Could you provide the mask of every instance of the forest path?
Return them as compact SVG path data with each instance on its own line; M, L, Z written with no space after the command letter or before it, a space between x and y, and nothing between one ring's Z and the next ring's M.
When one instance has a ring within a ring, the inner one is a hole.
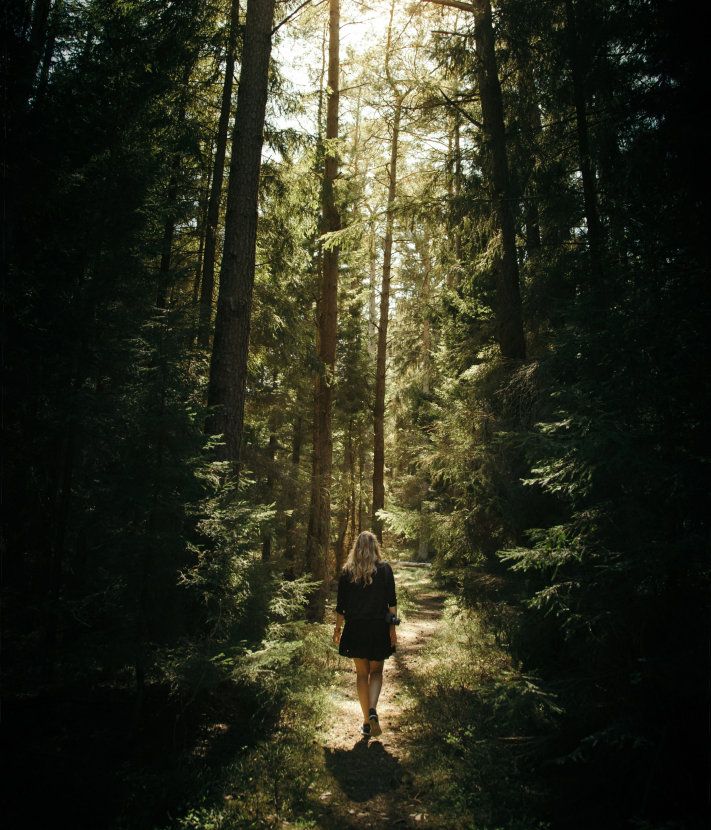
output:
M326 715L316 739L323 747L324 770L313 788L317 826L326 830L333 828L402 828L433 827L433 816L428 811L428 793L418 791L413 763L421 732L419 726L408 714L416 708L418 680L428 671L429 665L427 644L435 642L446 595L432 585L427 567L404 563L393 563L399 595L399 611L404 620L398 631L397 652L385 662L383 687L378 705L378 713L383 732L378 738L364 738L359 732L362 716L356 693L353 661L342 658L336 671L337 681L331 689Z

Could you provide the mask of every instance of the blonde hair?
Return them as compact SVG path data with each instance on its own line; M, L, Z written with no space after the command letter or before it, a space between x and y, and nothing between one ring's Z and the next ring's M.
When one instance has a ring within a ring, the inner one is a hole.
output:
M352 582L362 582L365 586L372 582L377 562L381 561L381 553L377 537L371 531L363 531L358 536L343 567L343 571L348 573Z

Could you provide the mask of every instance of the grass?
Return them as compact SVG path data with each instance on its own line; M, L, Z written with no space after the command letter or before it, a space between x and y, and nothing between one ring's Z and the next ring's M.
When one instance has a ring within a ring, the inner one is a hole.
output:
M508 656L486 629L475 611L461 609L452 597L446 603L437 636L423 654L424 662L415 673L405 674L407 688L405 720L417 726L417 734L410 744L410 768L414 771L414 789L427 796L428 827L493 830L534 830L547 826L537 818L544 797L530 773L531 762L538 752L556 708L531 678L525 678L515 671Z

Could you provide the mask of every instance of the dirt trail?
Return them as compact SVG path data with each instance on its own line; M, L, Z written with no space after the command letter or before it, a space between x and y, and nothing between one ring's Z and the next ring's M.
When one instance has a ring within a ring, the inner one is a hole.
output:
M378 705L378 712L383 734L377 738L364 738L359 733L362 716L356 694L353 663L342 658L338 671L338 682L332 693L330 712L318 739L323 747L325 770L314 796L318 804L318 827L328 830L332 828L412 828L428 826L427 793L417 792L411 762L411 750L418 740L419 728L408 717L409 704L413 699L415 678L426 670L425 649L439 626L445 596L431 585L427 568L393 563L399 592L407 593L410 603L398 632L398 650L385 664L383 687Z

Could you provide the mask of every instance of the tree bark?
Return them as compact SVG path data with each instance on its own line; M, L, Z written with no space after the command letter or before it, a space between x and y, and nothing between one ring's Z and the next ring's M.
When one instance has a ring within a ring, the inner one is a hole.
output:
M229 121L231 107L236 54L237 35L239 23L239 0L231 0L230 32L225 61L225 71L220 112L217 131L215 155L207 214L200 297L200 305L198 331L198 346L203 349L209 348L214 288L214 278L217 243L217 236L225 163Z
M319 371L315 379L311 494L305 558L307 568L321 586L312 596L309 611L312 620L322 620L325 605L326 583L326 559L328 554L330 533L330 495L333 453L331 416L336 347L339 250L337 246L323 251L317 330ZM338 156L332 142L338 138L339 100L339 80L340 0L330 0L329 20L328 75L325 164L322 194L322 228L324 232L340 230L340 217L335 198L334 186L338 171Z
M228 188L224 251L221 268L214 341L211 358L208 403L213 410L206 423L206 433L224 435L220 456L232 462L237 475L239 470L243 429L247 363L255 266L258 195L271 47L274 5L275 0L248 0Z
M376 322L377 308L376 304L377 282L377 253L376 244L375 221L372 220L370 229L369 248L369 293L368 316L368 336L367 345L370 358L376 358L377 352L377 326Z
M501 86L499 78L492 19L491 4L489 0L477 0L474 4L475 32L475 41L477 53L477 71L494 212L501 235L502 252L496 276L496 312L498 337L502 355L506 358L525 359L525 349L516 244L516 233L512 207L514 197L510 181Z
M397 179L398 148L402 103L402 97L396 96L391 144L386 225L383 254L383 265L380 300L378 338L377 345L374 414L373 498L372 505L372 526L378 538L382 543L382 522L377 516L377 511L384 509L385 490L384 485L384 427L387 333L388 327L395 199L396 195Z
M46 45L51 4L51 0L37 0L34 4L26 3L18 4L19 8L3 10L3 23L8 27L3 30L3 48L9 47L9 38L13 23L19 23L22 18L21 44L17 55L18 59L15 81L17 93L16 103L22 110L27 106L32 95L38 71ZM26 29L29 22L29 37Z
M594 277L600 286L603 276L602 246L603 238L597 203L597 186L592 162L586 108L585 71L581 57L581 47L577 24L576 8L573 0L565 0L565 22L568 53L572 76L579 163L583 188L584 210L587 227L587 236Z
M357 499L356 488L355 465L355 447L353 437L353 422L349 423L348 444L348 464L349 486L350 492L349 501L350 513L349 517L350 527L350 536L348 540L348 547L351 547L357 535L356 524L356 503Z
M287 503L291 511L286 520L285 535L285 576L290 579L295 578L296 540L296 527L297 523L296 510L298 495L298 481L301 456L301 447L303 435L303 423L301 415L296 415L293 427L291 461L291 473L288 479L288 494Z
M420 256L422 264L422 279L420 295L423 311L423 317L420 366L422 374L422 391L426 394L430 393L432 366L431 354L432 350L432 338L429 307L431 290L432 263L430 253L430 243L429 234L425 225L422 241L415 239L415 245L420 248Z
M270 432L267 450L267 471L265 485L266 483L266 499L271 502L274 496L275 474L275 461L277 445L277 439L276 432ZM263 534L262 541L262 561L268 561L271 559L272 547L272 533L271 528L266 528Z
M193 304L196 308L199 302L201 283L201 278L203 267L209 195L211 189L213 158L214 146L211 141L209 155L205 171L205 181L202 189L200 201L200 216L198 228L199 239L198 244L198 252L193 281ZM195 331L191 332L190 342L191 346L195 339Z
M334 576L337 580L346 558L345 549L346 535L348 527L350 510L350 497L347 497L340 513L338 535L334 547Z
M172 253L176 222L176 206L178 194L179 177L182 158L181 152L175 149L172 156L166 198L166 218L164 226L159 268L156 307L160 309L166 309L168 305L168 299L170 287L170 274L172 266ZM176 131L182 130L186 118L188 94L188 86L193 65L191 61L185 68L182 80L182 86L176 119Z
M54 55L57 35L63 11L63 0L55 0L54 4L51 11L51 17L48 26L46 40L41 63L40 74L37 86L36 98L39 99L43 96L48 84L50 71Z
M451 289L456 288L463 258L462 237L460 226L461 214L461 207L460 203L462 178L462 163L460 137L461 117L459 112L455 110L453 117L453 129L448 138L448 193L450 214L448 231L454 242L455 266L448 269L446 280L447 288Z
M357 534L359 535L363 530L363 523L365 510L366 510L364 494L364 482L366 479L366 458L367 456L365 442L361 442L360 446L358 472L358 488L359 492L358 501L358 511Z
M535 160L539 157L538 148L542 126L530 51L526 45L515 50L519 90L523 103L524 114L522 131L531 159L525 178L525 184L523 188L526 252L529 258L534 257L539 252L541 245L541 234L537 184L535 174Z
M387 336L389 314L389 307L395 200L397 189L397 170L399 135L403 101L406 94L400 94L390 69L390 62L392 46L392 28L395 4L395 0L392 0L387 35L385 58L385 74L393 95L394 102L393 125L391 139L385 237L383 249L383 261L376 360L376 376L373 417L374 431L372 510L372 527L379 541L382 542L382 522L377 515L378 511L384 509L385 488L384 483L384 428Z

